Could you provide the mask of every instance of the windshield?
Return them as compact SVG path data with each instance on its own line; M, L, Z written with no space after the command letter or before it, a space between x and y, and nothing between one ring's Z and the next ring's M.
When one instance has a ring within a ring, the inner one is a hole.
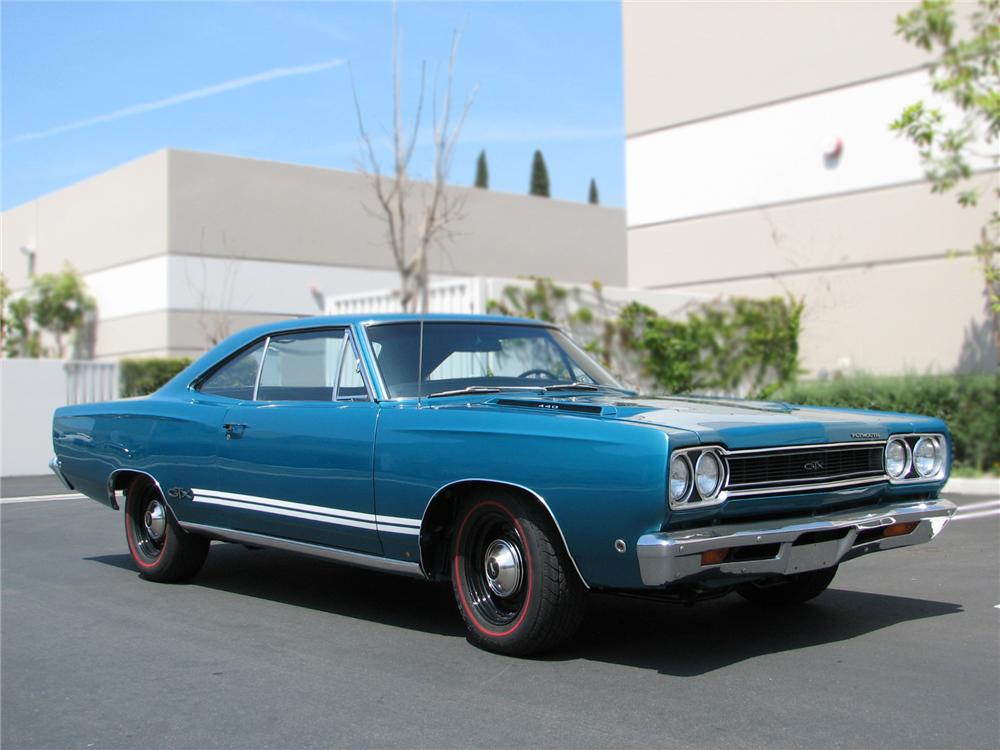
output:
M424 395L469 389L496 389L539 388L577 383L592 386L622 388L612 377L560 331L550 328L514 324L431 322L424 322L424 336L420 393ZM391 398L414 397L418 394L417 374L420 357L420 322L407 322L369 326L367 332L383 380Z

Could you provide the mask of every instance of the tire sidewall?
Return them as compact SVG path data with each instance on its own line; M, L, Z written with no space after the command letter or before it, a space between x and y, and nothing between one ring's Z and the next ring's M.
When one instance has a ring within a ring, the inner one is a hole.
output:
M492 650L501 650L507 647L515 647L526 639L540 608L540 593L539 566L535 563L540 557L538 546L540 532L524 511L523 504L513 499L484 499L469 502L460 512L452 545L451 564L451 576L455 593L463 616L468 626L470 638ZM524 569L522 586L526 587L524 601L513 623L498 626L483 619L470 603L470 593L467 589L465 579L468 562L464 557L463 548L467 535L481 513L494 512L506 516L518 534L524 559Z
M155 558L148 556L141 550L137 536L139 527L142 522L141 515L147 503L154 498L146 496L153 493L160 494L154 486L138 479L130 487L126 495L124 521L127 541L131 557L141 575L154 577L163 571L173 557L177 541L172 515L161 495L159 499L164 508L167 519L163 544Z

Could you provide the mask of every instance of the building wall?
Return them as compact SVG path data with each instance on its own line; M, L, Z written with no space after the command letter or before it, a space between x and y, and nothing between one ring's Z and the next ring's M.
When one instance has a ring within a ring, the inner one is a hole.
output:
M908 103L931 98L923 56L893 34L895 18L904 8L897 3L627 3L623 3L626 96L629 284L645 287L726 295L794 294L806 302L802 348L804 364L811 374L851 368L879 372L988 369L996 360L982 353L991 328L981 277L970 257L954 259L950 250L972 247L991 208L988 200L976 210L961 210L952 198L930 194L915 148L889 131L888 125ZM981 188L997 187L997 174L986 160L977 163ZM870 321L896 321L904 310L906 330L890 337ZM826 153L838 139L843 149L837 158Z
M15 291L27 286L27 266L18 247L35 249L37 273L59 270L66 261L81 273L98 302L97 358L167 354L191 355L204 350L208 331L222 327L232 331L262 321L320 313L324 296L396 287L398 279L381 222L367 212L372 190L362 175L319 168L166 149L3 213L3 271ZM452 192L464 199L463 216L454 226L455 241L433 251L429 261L436 280L475 275L549 275L569 282L619 284L625 281L624 211L618 209L456 187Z

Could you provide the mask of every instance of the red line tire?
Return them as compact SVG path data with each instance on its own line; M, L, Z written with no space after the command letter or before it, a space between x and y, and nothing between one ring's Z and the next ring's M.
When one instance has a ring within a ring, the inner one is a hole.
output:
M750 602L771 605L789 605L803 603L816 597L828 588L836 574L838 566L790 575L775 583L763 582L759 583L753 582L740 586L736 591Z
M534 504L516 495L496 492L467 501L459 510L451 547L450 572L457 604L466 624L468 641L481 648L506 655L525 656L551 649L569 639L577 630L582 620L585 606L585 590L549 517Z
M210 543L209 539L191 534L180 528L165 502L157 486L146 477L137 477L127 489L124 518L126 537L131 556L141 576L146 579L159 582L177 582L189 579L200 570L206 559Z

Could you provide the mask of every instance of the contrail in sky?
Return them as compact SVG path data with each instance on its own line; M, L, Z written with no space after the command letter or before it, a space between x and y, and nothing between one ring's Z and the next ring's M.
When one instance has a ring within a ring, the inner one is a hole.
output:
M278 79L316 73L342 65L346 61L336 58L315 64L276 68L251 75L238 78L156 100L133 105L107 113L65 124L44 130L22 134L5 141L10 144L38 140L87 127L173 106L179 104Z

